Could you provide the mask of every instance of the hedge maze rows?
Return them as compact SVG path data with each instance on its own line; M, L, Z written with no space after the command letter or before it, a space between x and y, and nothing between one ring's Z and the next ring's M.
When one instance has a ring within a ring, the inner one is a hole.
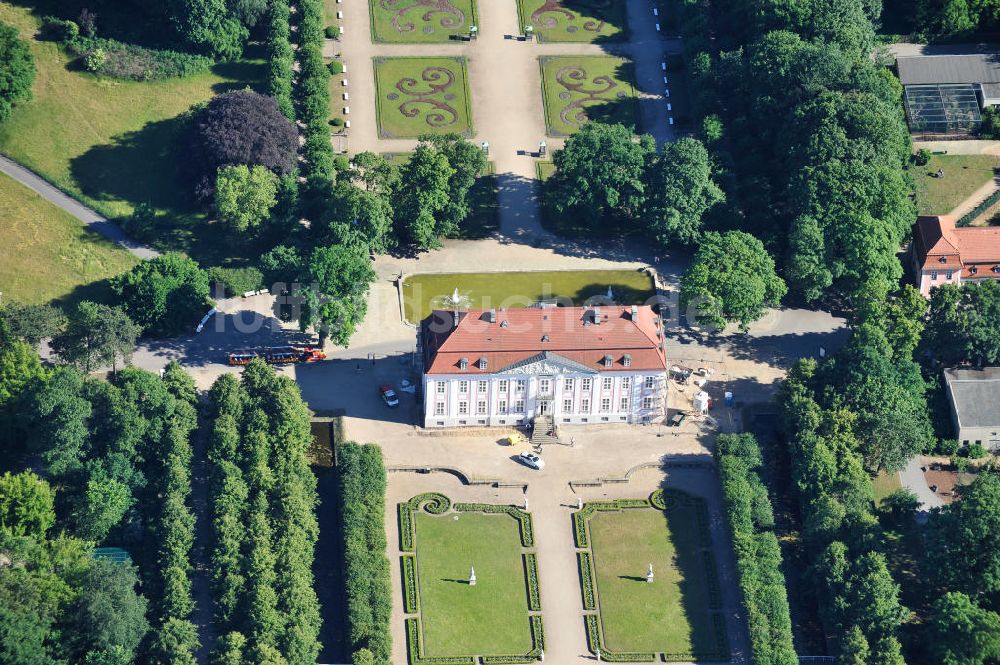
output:
M544 647L542 616L535 613L541 611L541 603L536 553L529 551L520 552L523 571L531 641L531 648L525 654L484 654L476 656L426 656L421 627L422 613L427 611L426 605L421 602L418 565L420 555L415 528L415 515L421 512L440 518L453 514L457 520L460 514L505 515L517 522L520 544L526 551L534 547L534 529L531 515L516 506L478 503L453 503L446 495L431 492L417 495L398 505L400 548L403 553L400 560L402 575L405 613L415 615L405 618L408 654L411 665L493 665L536 662Z
M648 499L625 499L589 502L572 515L578 562L586 632L590 651L596 654L600 649L601 657L605 662L639 662L696 660L725 661L730 658L730 646L724 618L721 613L722 597L715 558L711 549L711 537L707 504L705 500L680 491L659 489L652 493ZM600 609L600 595L594 563L589 527L590 519L599 513L620 513L631 510L657 510L668 514L679 507L693 511L698 548L698 559L704 567L706 582L705 594L710 615L706 617L711 622L712 650L694 649L688 652L618 651L610 650L604 645Z

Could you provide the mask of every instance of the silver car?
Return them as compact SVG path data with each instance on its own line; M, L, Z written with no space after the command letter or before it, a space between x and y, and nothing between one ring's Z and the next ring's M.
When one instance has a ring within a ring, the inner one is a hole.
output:
M530 452L522 452L517 457L518 461L534 469L539 470L543 469L546 463L537 454Z

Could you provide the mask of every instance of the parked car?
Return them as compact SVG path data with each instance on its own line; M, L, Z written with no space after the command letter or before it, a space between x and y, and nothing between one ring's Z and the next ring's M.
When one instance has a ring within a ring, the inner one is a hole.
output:
M384 384L379 387L379 392L386 405L390 407L397 407L399 404L399 400L397 395L390 385Z
M530 452L524 452L517 455L517 460L525 465L537 470L544 469L545 463L537 454Z

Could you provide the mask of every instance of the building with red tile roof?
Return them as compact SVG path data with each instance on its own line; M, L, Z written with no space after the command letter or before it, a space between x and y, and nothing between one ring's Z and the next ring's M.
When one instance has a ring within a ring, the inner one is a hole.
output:
M649 306L544 307L490 310L436 310L421 324L420 341L424 366L424 423L428 427L519 425L531 422L537 416L551 416L555 424L580 424L610 422L657 422L663 419L667 366L660 319Z
M957 284L986 279L1000 279L1000 227L957 227L951 215L919 217L915 226L912 249L913 269L918 287L923 295L929 296L932 288L946 283Z

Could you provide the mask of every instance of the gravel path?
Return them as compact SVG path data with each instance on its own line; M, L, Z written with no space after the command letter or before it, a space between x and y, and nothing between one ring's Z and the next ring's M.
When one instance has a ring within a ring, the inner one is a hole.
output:
M149 259L158 256L159 252L150 247L141 244L129 239L120 227L95 211L72 198L25 167L0 154L0 171L32 190L54 205L62 209L78 219L91 229L121 246L140 259Z

